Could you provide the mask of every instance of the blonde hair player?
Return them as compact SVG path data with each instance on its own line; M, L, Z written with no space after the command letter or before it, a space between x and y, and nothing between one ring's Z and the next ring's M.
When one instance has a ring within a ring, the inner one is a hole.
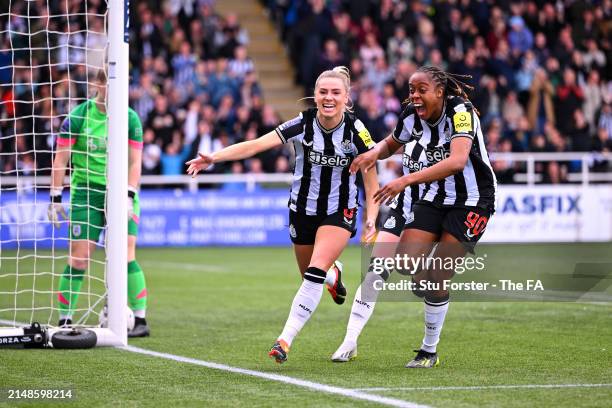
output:
M303 281L295 296L284 328L268 354L279 363L285 362L294 339L315 311L320 301L325 282L336 303L343 304L346 291L341 281L341 265L337 260L350 239L356 233L358 194L355 174L349 173L349 168L355 157L372 149L375 145L368 131L360 120L351 113L349 104L350 76L347 67L336 67L320 74L315 84L314 100L317 107L301 112L297 117L280 125L274 130L257 139L236 144L209 155L199 153L199 157L187 162L189 175L195 176L201 171L218 162L244 159L285 143L292 143L295 149L296 160L289 202L289 231L298 265ZM364 176L367 209L365 238L369 241L374 235L378 205L374 203L373 194L378 188L376 171L368 171Z

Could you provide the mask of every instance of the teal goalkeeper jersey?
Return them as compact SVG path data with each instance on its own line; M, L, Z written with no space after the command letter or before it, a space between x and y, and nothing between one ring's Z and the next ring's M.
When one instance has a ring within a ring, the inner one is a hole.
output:
M106 185L107 141L107 115L99 111L94 100L89 99L74 108L62 123L58 140L58 146L71 146L71 157L72 165L71 186L95 184ZM129 146L141 149L143 144L143 133L141 121L135 111L129 108L128 115L128 140Z

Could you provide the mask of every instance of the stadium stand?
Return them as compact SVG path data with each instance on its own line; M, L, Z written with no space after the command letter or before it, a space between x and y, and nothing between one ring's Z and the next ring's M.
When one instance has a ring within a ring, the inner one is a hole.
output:
M409 77L417 66L425 64L439 65L451 72L473 76L469 83L476 88L470 96L483 117L489 152L610 152L612 145L612 88L610 62L612 56L609 39L611 10L607 3L580 1L567 3L547 1L502 2L480 1L378 1L271 0L263 2L280 28L279 34L292 51L291 58L297 69L296 81L310 90L317 72L330 66L345 63L350 65L353 78L353 99L356 104L356 112L377 139L381 139L394 127L401 104L407 97ZM550 162L537 164L543 181L553 183L564 182L568 171L579 170L579 163ZM501 182L511 182L519 164L501 161L494 163ZM595 154L591 167L595 171L609 171L608 164L597 159Z
M610 30L611 12L608 3L576 1L563 8L560 2L421 1L261 0L272 22L278 27L278 37L287 45L297 84L309 95L318 72L343 63L352 68L354 109L378 141L393 128L408 92L408 79L419 64L435 64L459 74L471 75L475 90L470 97L482 114L489 152L612 152L612 98ZM248 55L250 36L235 13L218 14L213 0L172 0L163 2L144 1L133 4L130 57L131 66L130 105L138 112L145 126L144 174L183 174L183 160L201 150L212 151L232 143L254 137L272 129L282 120L266 99L257 75L258 64ZM18 170L24 174L48 174L52 138L36 138L37 130L24 128L58 129L61 120L69 110L66 95L84 97L88 90L77 82L88 74L84 68L68 72L62 63L53 66L53 86L44 83L49 74L47 67L48 52L36 53L32 70L17 50L20 46L5 36L0 41L0 73L1 95L0 152L20 152L24 154L0 155L0 167L4 171ZM73 15L63 24L53 22L60 47L55 51L59 61L86 59L79 46L87 41L90 48L103 47L104 39L83 33L87 23L77 12L85 6L81 0L68 1ZM235 166L217 166L211 172L271 172L286 169L292 153L282 148ZM538 163L536 170L544 183L566 182L568 172L581 170L579 161ZM9 85L22 79L41 84L36 91L55 97L33 107L25 87ZM499 160L494 165L501 182L511 182L523 164ZM594 155L590 165L591 171L610 171L610 164ZM33 121L9 120L32 112L51 119ZM103 13L105 5L101 0L88 0L87 8ZM11 22L13 31L25 23L16 15ZM10 134L27 133L25 138L10 138ZM41 13L34 2L29 13ZM35 148L46 153L28 154Z

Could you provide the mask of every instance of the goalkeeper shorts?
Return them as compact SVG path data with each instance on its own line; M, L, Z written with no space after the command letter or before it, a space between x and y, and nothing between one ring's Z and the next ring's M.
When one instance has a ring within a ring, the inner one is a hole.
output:
M88 186L79 186L71 191L70 232L70 240L86 240L98 242L100 235L106 226L105 205L106 194L105 187L90 185ZM134 199L134 215L128 221L128 235L137 236L140 212L139 203L139 197L137 193Z

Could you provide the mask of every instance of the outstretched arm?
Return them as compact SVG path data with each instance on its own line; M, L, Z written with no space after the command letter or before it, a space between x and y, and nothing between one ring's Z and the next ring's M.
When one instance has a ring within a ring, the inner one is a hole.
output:
M200 156L185 163L189 165L187 173L195 177L201 171L206 169L213 164L220 162L239 160L251 157L259 153L283 144L276 131L272 131L259 138L235 144L209 155L201 153L197 153Z
M463 170L467 162L472 144L472 139L465 137L455 137L450 144L450 156L447 158L435 164L420 171L414 172L396 179L379 190L374 197L377 203L390 203L393 198L408 186L431 182L444 179Z
M367 174L371 168L375 166L377 160L383 160L394 154L402 145L395 140L395 139L390 135L375 145L375 147L366 153L359 155L353 162L350 168L350 172L354 174L360 169L363 171L363 174Z

